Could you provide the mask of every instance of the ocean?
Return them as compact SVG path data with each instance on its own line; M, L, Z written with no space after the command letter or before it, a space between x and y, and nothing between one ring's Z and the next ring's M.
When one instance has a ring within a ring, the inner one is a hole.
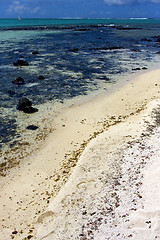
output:
M138 72L157 67L160 59L160 19L20 19L0 19L0 158L0 162L8 169L16 164L22 158L33 151L36 144L44 139L50 132L54 131L54 117L67 107L77 103L81 100L108 90L116 83L125 79L130 79L130 76ZM17 108L19 101L22 97L27 97L38 110L38 112L28 114L18 110ZM17 66L13 65L19 60L27 61L28 66ZM14 80L22 77L23 83L19 84Z

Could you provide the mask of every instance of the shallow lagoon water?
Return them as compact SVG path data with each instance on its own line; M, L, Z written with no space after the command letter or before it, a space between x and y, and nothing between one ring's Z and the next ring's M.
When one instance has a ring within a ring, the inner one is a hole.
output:
M115 82L123 80L123 75L126 76L134 72L132 69L139 67L145 67L149 68L159 61L159 56L155 54L159 49L159 43L155 43L156 36L158 36L160 23L159 22L154 25L146 25L146 21L134 24L129 21L126 28L131 27L129 30L121 29L109 25L111 21L100 24L98 20L91 25L89 19L88 22L78 24L64 25L45 25L45 21L42 26L37 26L33 30L31 25L18 26L18 29L11 25L0 28L0 96L0 145L2 153L4 153L21 142L26 142L26 146L33 145L34 149L33 139L37 138L37 142L41 139L36 136L41 135L43 139L50 131L54 130L54 116L67 107L90 95L95 95L104 90L109 89ZM39 110L39 112L31 115L26 114L17 110L17 106L19 99L23 96L28 97ZM29 63L29 67L16 67L12 64L19 59L25 60ZM26 81L24 85L19 86L12 83L17 77L21 77ZM31 124L38 125L38 130L34 131L26 130L26 127ZM117 26L126 27L127 21L118 23L116 19ZM38 79L38 75L44 75L43 81ZM37 50L39 54L31 54ZM5 158L5 153L1 155ZM144 38L148 38L147 42ZM132 29L133 26L137 28Z

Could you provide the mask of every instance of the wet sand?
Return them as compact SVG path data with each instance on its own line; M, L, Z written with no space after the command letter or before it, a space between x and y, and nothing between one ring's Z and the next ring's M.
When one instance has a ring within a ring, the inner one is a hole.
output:
M133 144L140 144L144 139L144 145L151 146L146 142L147 136L142 136L147 130L149 115L154 107L158 108L158 102L154 99L159 99L160 87L160 70L155 70L138 76L122 88L117 89L109 95L98 97L89 102L76 106L72 106L54 119L54 127L55 131L49 135L41 147L18 166L11 171L7 176L1 179L0 210L1 226L0 239L93 239L128 239L130 235L134 235L131 229L136 228L134 221L132 219L131 212L143 211L142 194L139 189L144 185L145 198L149 198L145 189L146 183L145 177L142 179L141 169L146 169L141 162L140 151L134 156L137 150L130 154L131 145L138 149L140 147ZM147 155L152 156L152 147ZM158 150L153 148L153 152L157 153ZM149 169L148 161L144 160ZM133 171L126 171L126 169L133 169ZM156 129L156 125L152 130Z

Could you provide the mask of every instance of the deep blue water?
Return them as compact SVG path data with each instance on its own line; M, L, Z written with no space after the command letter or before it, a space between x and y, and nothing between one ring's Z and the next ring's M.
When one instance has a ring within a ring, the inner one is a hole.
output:
M67 99L73 98L80 95L85 95L102 87L107 89L107 85L110 81L114 81L114 76L127 72L134 72L134 68L147 66L148 63L155 61L155 53L159 51L160 44L157 40L160 33L160 19L23 19L20 21L17 19L0 19L0 146L10 142L18 134L17 131L18 124L16 119L17 105L20 98L24 96L32 100L36 104L42 104L50 100L63 102ZM12 64L19 59L26 60L30 66L22 67L17 67ZM12 83L17 77L22 77L25 81L24 85L17 85ZM44 80L38 79L39 75L44 75ZM33 54L34 51L38 51L38 54Z

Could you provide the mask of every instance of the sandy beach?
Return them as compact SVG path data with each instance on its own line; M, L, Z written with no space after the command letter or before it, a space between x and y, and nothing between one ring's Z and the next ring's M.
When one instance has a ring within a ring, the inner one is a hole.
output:
M158 190L160 186L159 155L159 126L160 122L158 114L160 110L160 70L154 70L149 72L144 72L122 87L117 88L111 93L104 94L80 105L70 107L54 119L54 131L46 139L41 147L28 157L18 166L12 169L8 175L1 177L0 186L1 190L0 199L0 239L6 240L13 239L17 240L28 239L44 240L89 239L160 239L160 211L159 204L160 198Z

